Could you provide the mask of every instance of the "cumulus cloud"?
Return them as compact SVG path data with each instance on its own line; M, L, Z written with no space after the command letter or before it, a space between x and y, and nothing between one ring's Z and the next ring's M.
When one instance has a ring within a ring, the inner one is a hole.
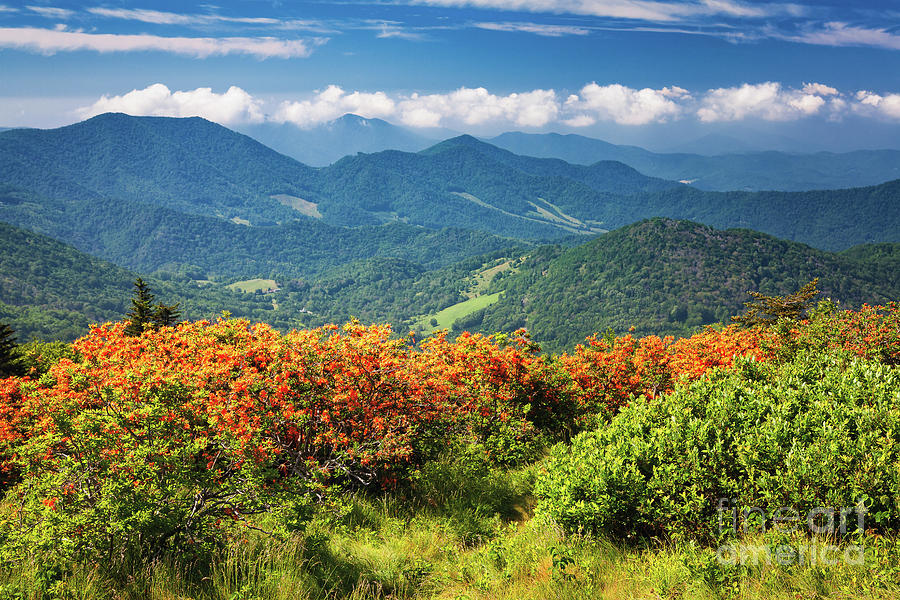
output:
M586 35L590 33L589 29L582 27L534 23L512 22L477 22L472 25L473 27L487 30L511 32L525 32L547 37L560 37L570 35Z
M310 55L314 46L324 43L325 39L301 40L287 40L270 37L227 37L221 38L199 37L166 37L143 34L131 35L87 33L69 30L32 28L0 28L0 48L13 48L34 51L49 55L59 52L88 50L101 52L160 51L202 58L216 55L245 54L262 59L275 57L280 58L305 57Z
M396 103L383 92L368 93L355 91L349 94L338 86L332 85L319 92L310 100L282 102L272 119L278 122L290 122L302 127L309 127L332 120L347 113L353 113L368 118L383 118L393 115L396 107Z
M447 122L458 122L468 125L480 125L491 122L508 122L523 127L541 127L556 119L560 108L554 90L537 90L500 96L492 94L482 87L477 88L460 88L450 93L425 95L413 94L398 103L399 117L404 124L417 127L434 127L448 124Z
M201 117L226 125L239 123L262 122L265 118L261 108L261 103L241 88L232 85L224 94L216 94L209 88L198 88L193 90L172 92L167 86L158 83L141 90L135 90L119 96L103 96L90 106L79 109L78 113L85 118L108 112L120 112L137 116Z
M825 97L838 95L839 91L835 88L819 83L805 83L801 89L804 94L816 95Z
M641 125L668 121L681 115L684 110L678 101L691 98L686 90L676 87L656 89L646 88L640 90L617 84L601 86L596 83L592 83L583 87L579 95L571 95L565 102L566 111L574 115L566 121L572 126L587 125L597 121L610 121L626 125Z
M884 95L880 95L870 91L861 90L856 93L855 98L858 102L854 108L855 112L866 115L875 115L892 119L900 119L900 94L895 93Z
M738 87L721 88L709 90L702 99L697 115L703 122L730 121L754 118L772 121L788 121L818 113L826 103L821 94L823 90L817 88L822 84L807 84L803 90L784 89L778 82L767 82L759 84L745 84ZM827 88L825 95L831 95L832 88Z
M565 96L552 89L539 89L502 95L493 93L485 88L461 88L445 93L419 94L392 94L382 91L348 91L337 85L331 85L304 98L269 104L236 86L218 94L207 88L174 92L160 83L118 96L105 96L78 111L84 117L107 112L176 117L199 116L225 124L264 122L292 123L305 129L329 122L347 113L353 113L368 118L380 118L417 128L446 127L466 131L494 131L510 128L538 129L556 124L581 129L602 122L638 126L684 119L695 119L705 122L747 120L788 121L816 116L836 120L848 114L896 120L900 120L900 93L879 93L863 90L850 95L823 83L806 83L799 89L785 87L776 81L713 89L697 95L677 86L638 89L618 84L601 85L592 81L576 93Z

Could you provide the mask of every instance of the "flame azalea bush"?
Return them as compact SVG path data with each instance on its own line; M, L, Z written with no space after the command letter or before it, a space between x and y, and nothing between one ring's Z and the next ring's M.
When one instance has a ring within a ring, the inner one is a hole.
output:
M861 357L872 359L890 365L900 365L900 303L892 302L882 306L863 305L858 311L838 310L834 304L826 301L821 303L808 321L804 322L802 327L796 328L790 334L796 338L796 346L820 350L835 349L844 350Z
M552 360L539 354L540 348L531 341L524 330L518 330L511 337L501 334L486 336L465 332L452 342L446 339L446 333L441 333L423 341L420 359L446 385L451 396L450 400L460 415L461 432L483 446L493 461L499 464L513 464L534 458L544 443L543 437L558 438L571 429L575 408L567 374Z
M675 341L671 337L661 338L652 336L636 339L629 334L623 337L595 336L588 338L586 344L577 346L572 355L564 354L559 360L571 377L582 413L588 415L600 412L611 415L627 404L630 398L642 395L653 397L671 391L677 381L697 380L713 367L730 368L735 358L749 356L761 360L772 358L772 351L764 349L777 343L777 336L760 328L746 329L730 326L722 329L710 327L692 337Z
M268 513L289 525L299 517L309 498L322 495L331 480L370 482L379 476L388 479L424 451L446 413L446 392L411 360L404 340L391 340L389 328L357 325L297 332L282 337L264 325L249 326L245 321L222 320L214 324L202 322L147 332L139 337L125 337L122 324L101 326L74 344L82 361L62 360L39 380L5 380L0 388L0 431L5 469L15 469L23 482L8 492L17 508L5 516L2 529L8 557L21 548L97 558L139 547L146 552L173 546L192 547L222 537L230 527L257 513Z

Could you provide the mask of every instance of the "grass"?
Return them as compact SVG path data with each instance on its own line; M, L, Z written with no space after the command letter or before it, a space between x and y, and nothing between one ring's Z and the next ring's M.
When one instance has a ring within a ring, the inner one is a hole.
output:
M265 292L279 289L276 281L271 279L264 279L258 278L254 279L239 281L226 286L228 289L240 291L246 293L253 293L259 290Z
M270 197L280 202L283 205L292 208L300 213L313 218L321 219L322 215L318 209L318 204L313 202L308 201L298 197L285 194L277 194Z
M500 297L500 292L492 294L488 294L475 297L453 305L444 309L433 315L427 315L418 319L416 325L426 328L439 329L450 328L455 321L472 313L488 306L498 301ZM437 325L431 325L431 319L436 319Z
M890 553L872 552L865 565L724 567L716 564L714 550L693 545L657 544L630 547L591 535L566 534L552 524L532 517L530 491L540 467L533 465L507 471L493 468L473 454L455 459L444 459L427 465L411 487L380 496L352 495L339 514L319 514L305 530L282 541L254 532L233 542L205 564L195 564L173 555L146 565L140 558L107 568L102 565L74 565L48 568L39 557L30 557L15 568L0 572L0 600L100 599L199 600L341 600L538 600L689 599L796 600L820 598L846 599L855 598L886 599L900 597L900 573Z

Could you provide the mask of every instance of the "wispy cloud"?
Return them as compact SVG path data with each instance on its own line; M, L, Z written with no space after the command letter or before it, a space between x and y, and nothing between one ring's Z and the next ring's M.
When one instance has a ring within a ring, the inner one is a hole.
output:
M804 9L795 4L768 4L737 2L732 0L702 0L683 2L667 2L651 0L411 0L415 4L454 7L469 7L507 11L559 14L568 14L659 22L680 21L691 17L721 15L742 18L762 18L782 14L799 14Z
M384 22L376 26L379 31L376 37L382 39L389 39L393 38L414 41L421 41L427 39L423 32L411 31L397 24ZM363 29L368 29L373 28L364 26Z
M280 23L278 19L263 17L230 17L212 14L183 14L145 9L129 9L94 7L86 9L89 13L103 17L138 21L155 24L174 25L204 25L212 23L232 23L256 25L276 25Z
M842 22L828 22L822 27L817 29L807 28L799 34L793 34L773 33L772 36L789 41L818 45L835 46L868 46L896 50L900 49L900 36L883 28L869 28L862 26L852 25Z
M531 33L547 37L559 37L571 35L586 35L590 33L590 29L584 27L523 22L477 22L472 24L473 27L481 29L498 31Z
M87 33L79 31L57 30L24 27L20 28L0 28L0 48L13 48L32 51L50 55L59 52L90 50L103 53L116 52L157 51L203 58L211 56L238 54L250 55L261 59L305 57L310 55L314 47L325 42L322 38L306 40L289 40L270 37L167 37L143 34L133 35Z
M86 9L88 13L105 18L136 21L160 25L203 26L218 25L244 25L291 30L298 30L319 33L338 33L335 28L319 20L307 19L286 19L267 17L233 17L216 14L185 14L146 9L133 9L95 7Z
M27 9L44 17L56 19L69 19L74 13L74 11L62 8L55 7L35 6L26 6Z

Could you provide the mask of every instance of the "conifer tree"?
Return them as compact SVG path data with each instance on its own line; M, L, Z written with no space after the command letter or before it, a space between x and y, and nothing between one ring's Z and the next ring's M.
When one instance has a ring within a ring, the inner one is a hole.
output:
M154 314L155 310L153 304L154 296L151 292L149 286L139 276L134 283L135 289L133 293L132 303L132 307L127 316L129 322L125 329L126 335L133 336L138 336L146 329L153 327L154 323Z
M160 327L167 326L173 326L180 320L180 303L176 303L172 305L158 303L154 312L154 321L156 325Z
M132 300L132 309L127 313L128 324L125 329L126 335L137 336L147 329L155 329L165 326L172 326L180 320L180 310L179 303L172 304L154 303L155 297L146 283L139 277L134 283L135 287Z
M18 346L14 331L8 324L0 323L0 377L7 377L19 374L20 368L20 363L17 351Z
M747 292L757 300L744 303L747 308L746 312L742 315L732 317L733 322L749 327L760 325L771 325L782 319L795 320L800 319L812 304L812 299L819 294L817 287L818 277L803 286L799 291L783 296L769 296L753 291Z

